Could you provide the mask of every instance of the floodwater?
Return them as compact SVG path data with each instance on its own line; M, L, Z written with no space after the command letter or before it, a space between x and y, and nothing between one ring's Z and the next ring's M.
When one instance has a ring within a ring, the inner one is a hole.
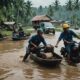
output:
M2 41L0 41L0 53L12 51L18 49L22 48L23 47L23 43L25 42L21 41L17 41L7 40L8 41L4 40Z
M80 80L80 64L79 64L75 67L76 66L71 66L67 64L64 60L62 61L60 66L52 68L47 68L40 66L31 60L29 58L28 61L24 63L23 61L22 63L22 59L25 53L25 49L26 49L25 45L27 44L27 41L21 41L15 42L9 41L11 42L2 41L4 42L0 42L0 52L1 50L0 55L0 80ZM48 43L49 44L55 45L57 40L60 33L56 33L56 34L54 37L52 34L48 35L45 35L46 40ZM55 48L55 53L56 51L59 55L61 53L59 52L61 47L63 46L63 43L62 42L60 43L58 48Z

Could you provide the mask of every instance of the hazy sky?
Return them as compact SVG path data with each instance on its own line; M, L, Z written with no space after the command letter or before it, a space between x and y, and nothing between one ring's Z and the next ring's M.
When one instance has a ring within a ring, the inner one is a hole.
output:
M43 6L47 6L51 4L52 4L52 2L56 1L54 0L29 0L32 1L33 6L37 7L41 5ZM64 5L67 0L59 0L61 5ZM28 0L24 0L26 1Z

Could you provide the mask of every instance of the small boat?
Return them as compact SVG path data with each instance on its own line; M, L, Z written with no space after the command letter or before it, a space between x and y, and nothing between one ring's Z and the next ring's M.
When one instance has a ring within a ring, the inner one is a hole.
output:
M4 38L0 38L0 41L6 40L8 38L6 37L2 37Z
M2 38L0 38L0 41L5 40Z
M31 53L30 56L30 57L32 60L40 65L46 66L46 67L59 66L59 65L61 62L62 61L62 57L55 53L54 52L54 56L50 59L46 59L39 57L35 54Z
M16 38L12 38L13 41L16 41L25 40L29 38L29 36L24 36L26 37Z
M30 35L25 35L27 34L21 35L19 35L19 33L14 31L12 34L12 40L15 41L24 40L28 39Z

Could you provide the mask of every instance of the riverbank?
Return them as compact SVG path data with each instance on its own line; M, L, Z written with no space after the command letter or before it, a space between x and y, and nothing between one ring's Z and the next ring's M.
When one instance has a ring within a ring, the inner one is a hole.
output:
M12 31L4 30L0 30L1 33L6 37L11 37L12 35ZM32 33L34 30L34 29L30 27L31 28L27 27L29 28L26 27L23 27L23 31L28 35Z

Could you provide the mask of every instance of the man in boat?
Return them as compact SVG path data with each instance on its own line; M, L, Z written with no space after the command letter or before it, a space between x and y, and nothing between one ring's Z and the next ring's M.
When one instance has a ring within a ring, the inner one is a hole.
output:
M20 38L18 33L15 29L12 33L12 39L15 40L19 40Z
M24 32L22 28L23 27L19 27L18 33L19 31L19 37L22 38L24 37Z
M61 33L59 38L57 42L55 47L58 47L59 42L62 40L63 40L65 48L68 54L68 61L70 61L70 56L72 48L74 47L73 42L73 37L75 37L79 39L80 39L80 37L77 35L71 30L69 30L69 26L70 27L67 23L63 24L62 23L63 31L62 33Z
M43 31L40 29L38 29L37 32L37 34L32 36L29 41L29 43L28 47L26 51L26 53L23 59L24 63L25 61L29 55L31 51L32 52L33 52L37 54L37 56L40 56L40 50L39 52L40 48L39 50L39 44L42 42L46 48L47 44L43 36Z

